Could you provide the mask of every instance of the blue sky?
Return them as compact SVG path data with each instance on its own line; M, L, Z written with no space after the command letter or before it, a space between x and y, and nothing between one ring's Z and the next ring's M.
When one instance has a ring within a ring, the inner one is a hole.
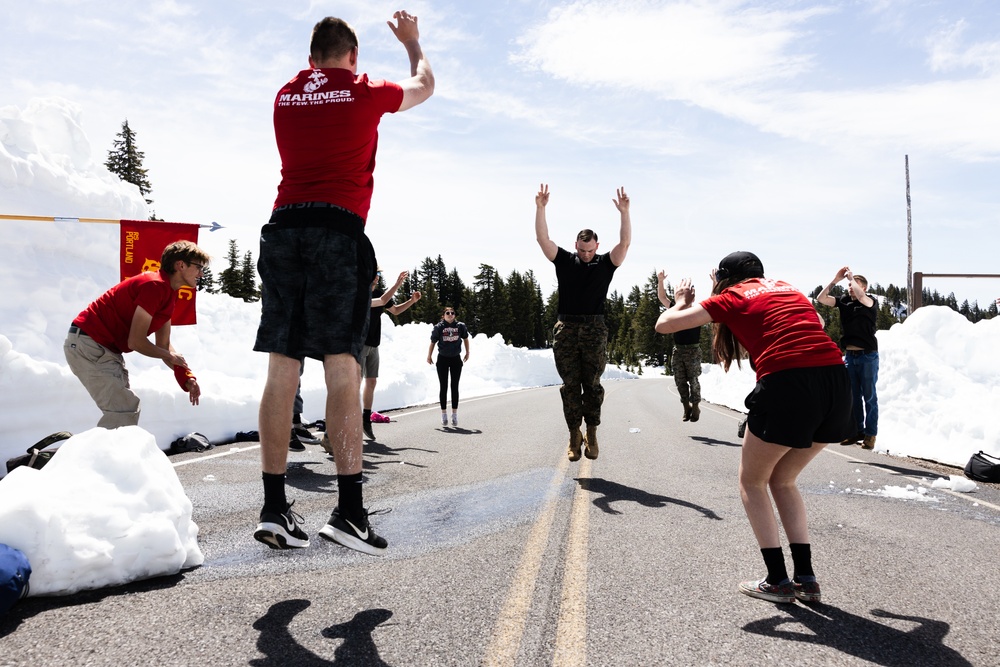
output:
M401 79L409 74L405 53L384 23L401 7L420 17L421 41L437 77L436 93L425 105L383 120L369 230L383 267L390 274L438 254L469 283L482 262L501 272L534 270L546 292L554 287L554 274L533 239L534 194L542 181L552 189L548 215L552 238L565 248L583 226L597 230L606 251L617 241L616 187L625 186L633 201L634 243L611 288L626 291L662 267L674 281L692 275L701 296L708 295L707 270L732 249L749 249L761 256L768 274L807 290L827 282L845 263L875 283L905 285L907 265L904 155L909 155L913 206L913 269L929 273L998 273L1000 190L1000 18L994 0L688 1L487 2L261 1L190 3L179 1L2 0L5 19L0 32L0 106L24 106L34 97L59 96L76 104L96 161L101 162L126 117L146 157L156 213L167 220L224 224L205 245L221 257L229 237L256 254L257 232L273 203L279 168L271 125L273 95L306 61L310 28L323 15L338 15L355 25L361 42L359 69L376 78ZM1000 280L927 279L926 286L987 304L1000 295Z

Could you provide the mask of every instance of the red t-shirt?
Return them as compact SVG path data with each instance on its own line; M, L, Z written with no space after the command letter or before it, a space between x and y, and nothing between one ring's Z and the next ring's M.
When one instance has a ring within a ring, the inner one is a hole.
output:
M275 100L274 113L275 136L282 163L282 177L275 206L315 201L327 202L347 209L366 219L369 211L378 138L377 128L383 114L397 112L403 100L403 90L398 84L382 80L369 81L367 74L357 76L346 68L304 69L280 90Z
M129 331L136 307L140 306L153 317L146 336L156 332L171 318L178 293L172 289L167 275L161 271L143 273L130 277L113 287L92 303L72 321L77 326L98 343L118 353L126 353L132 351L128 344Z
M737 339L748 352L758 380L768 374L792 368L814 367L843 364L840 350L823 329L816 310L804 295L788 283L764 278L753 278L731 287L701 302L713 321L727 325Z

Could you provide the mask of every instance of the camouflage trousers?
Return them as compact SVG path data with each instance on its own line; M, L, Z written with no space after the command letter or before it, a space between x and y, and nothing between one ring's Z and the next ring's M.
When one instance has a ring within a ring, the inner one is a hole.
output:
M600 424L601 408L604 397L604 390L600 381L607 362L607 345L608 331L604 322L575 323L558 321L553 330L553 353L557 370L563 383L560 389L566 423L570 430L578 428L584 419L588 425L596 426Z
M672 370L674 378L682 403L697 403L701 401L701 391L699 377L702 371L701 364L701 353L700 346L673 347Z

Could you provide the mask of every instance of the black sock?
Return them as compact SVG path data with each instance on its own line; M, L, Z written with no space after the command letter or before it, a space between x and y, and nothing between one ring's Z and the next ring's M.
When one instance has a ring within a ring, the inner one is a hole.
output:
M365 423L370 422L372 410L368 409L363 409L363 419Z
M349 475L338 475L339 508L344 516L354 522L360 522L364 517L362 486L363 473L359 473Z
M293 426L297 425L301 425L301 414L299 413L294 413L293 416Z
M263 484L264 488L264 507L262 511L276 513L284 513L288 505L285 492L285 474L276 474L262 473Z
M763 548L760 550L767 568L768 573L766 579L767 583L774 585L778 584L788 579L782 548L777 546L776 548Z
M811 562L811 548L809 543L794 543L789 545L793 562L793 568L796 581L801 576L815 577Z

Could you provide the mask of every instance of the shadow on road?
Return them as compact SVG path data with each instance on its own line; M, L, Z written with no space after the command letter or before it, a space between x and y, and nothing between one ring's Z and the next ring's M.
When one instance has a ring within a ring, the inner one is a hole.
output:
M440 432L448 434L463 435L475 435L482 434L482 431L478 429L469 429L453 426L446 427L442 426L441 428L435 429Z
M296 599L282 601L271 606L265 615L256 621L252 627L260 633L257 642L257 648L265 657L251 660L248 664L254 667L282 667L286 665L313 667L341 665L364 665L374 667L389 667L380 657L372 635L373 631L392 616L392 612L385 609L370 609L359 612L348 622L331 626L322 630L321 634L324 638L345 640L334 651L332 660L317 655L299 644L292 635L290 628L291 621L312 604L307 600Z
M716 446L741 447L741 443L736 443L712 438L705 436L690 436L691 439L710 446Z
M600 478L575 478L581 489L601 495L593 500L594 505L606 513L613 514L622 514L610 506L613 502L624 501L635 502L646 507L659 508L672 504L693 509L703 514L707 518L718 520L722 520L715 512L707 508L685 501L661 495L652 494L643 490Z
M742 628L748 632L773 638L827 646L844 653L884 667L964 667L972 664L957 652L942 643L950 628L947 623L921 617L901 615L877 609L870 611L873 616L916 623L915 627L906 632L822 603L808 606L790 605L786 608L790 616L777 616L748 623ZM784 624L803 626L800 630L778 629Z

